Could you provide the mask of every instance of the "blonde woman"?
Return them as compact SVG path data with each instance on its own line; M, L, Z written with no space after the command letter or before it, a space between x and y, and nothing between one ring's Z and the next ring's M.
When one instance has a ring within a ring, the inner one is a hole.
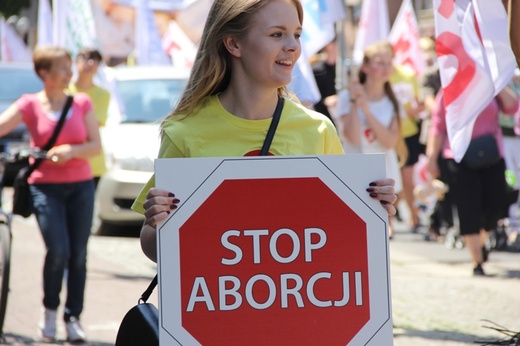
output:
M286 97L287 93L286 86L291 80L291 73L301 53L300 36L302 32L303 13L301 3L297 0L216 0L211 9L202 36L201 42L194 66L184 94L175 110L162 124L162 140L159 154L160 158L239 156L258 155L280 96L284 101L280 121L270 151L272 155L296 155L341 154L343 150L335 128L326 116L308 109ZM134 210L144 213L145 219L141 232L141 244L144 252L151 260L156 261L156 225L167 217L171 210L176 208L179 201L171 192L154 188L153 178L144 188L133 205ZM395 213L395 197L392 179L382 179L375 182L369 188L371 193L391 215Z
M365 153L386 153L386 166L387 176L395 181L394 193L399 193L402 189L402 182L399 161L404 162L407 156L406 147L401 136L400 125L400 107L391 87L389 80L393 72L393 53L389 44L385 41L380 41L369 46L365 49L363 62L359 69L359 74L351 78L349 90L340 91L338 95L337 115L341 123L342 133L347 142L347 147L354 151ZM394 236L391 226L389 232L390 237Z

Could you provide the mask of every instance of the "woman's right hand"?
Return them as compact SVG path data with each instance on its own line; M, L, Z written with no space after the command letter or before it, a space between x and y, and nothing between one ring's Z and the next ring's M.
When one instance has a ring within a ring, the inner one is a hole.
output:
M167 218L171 211L176 209L179 202L180 202L178 198L176 198L174 194L168 191L156 188L151 188L147 193L145 202L143 204L145 211L144 215L145 217L145 225L149 226L154 227L159 223Z
M427 169L433 179L439 178L440 174L440 171L437 159L432 157L429 157L427 163Z

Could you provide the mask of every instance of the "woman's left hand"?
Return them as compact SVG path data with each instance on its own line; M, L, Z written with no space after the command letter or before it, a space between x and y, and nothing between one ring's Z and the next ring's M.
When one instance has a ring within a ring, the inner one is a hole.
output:
M366 190L370 195L374 199L379 200L382 206L386 209L389 216L392 216L396 214L396 208L393 206L397 199L394 188L395 184L394 180L390 178L382 179L371 182Z

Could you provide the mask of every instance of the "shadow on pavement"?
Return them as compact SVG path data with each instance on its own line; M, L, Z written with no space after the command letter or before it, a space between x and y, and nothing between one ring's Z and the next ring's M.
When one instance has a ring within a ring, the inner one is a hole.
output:
M139 237L140 231L143 224L124 224L120 225L114 224L103 224L94 235L101 236L126 237Z
M453 331L444 331L440 330L430 331L417 330L395 327L394 330L394 339L397 340L401 337L408 337L420 338L425 340L446 341L455 341L459 343L475 344L475 341L482 340L482 337Z
M0 339L0 345L2 346L6 345L13 346L27 346L25 345L38 346L68 345L72 345L64 340L58 340L53 343L44 343L39 340L35 340L29 337L28 337L6 333ZM109 343L101 341L92 340L88 340L88 346L113 346L113 343Z

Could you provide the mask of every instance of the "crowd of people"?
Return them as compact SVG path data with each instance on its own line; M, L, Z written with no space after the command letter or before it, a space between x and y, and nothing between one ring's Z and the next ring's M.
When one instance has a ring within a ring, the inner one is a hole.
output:
M329 56L333 50L328 46L315 59L314 72L319 89L327 92L315 106L317 110L325 107L336 125L346 153L386 153L387 175L395 180L395 190L398 195L397 209L395 219L406 222L411 233L422 232L426 240L457 242L468 248L474 265L473 275L485 275L483 265L497 240L497 236L515 239L520 230L508 228L509 234L504 234L504 225L519 217L516 212L520 206L518 195L520 172L520 149L519 112L520 72L518 67L510 84L503 89L479 115L473 129L471 147L476 146L485 135L492 135L497 145L497 156L495 162L479 167L469 166L467 160L455 161L448 140L440 75L436 61L435 40L430 37L421 37L420 42L426 69L422 75L418 75L411 68L393 62L394 52L389 41L383 40L366 47L361 65L349 68L348 87L335 93L329 91L335 84L335 60ZM390 221L389 236L394 237L393 227ZM488 240L491 234L496 238L492 241ZM403 213L408 216L403 220Z

